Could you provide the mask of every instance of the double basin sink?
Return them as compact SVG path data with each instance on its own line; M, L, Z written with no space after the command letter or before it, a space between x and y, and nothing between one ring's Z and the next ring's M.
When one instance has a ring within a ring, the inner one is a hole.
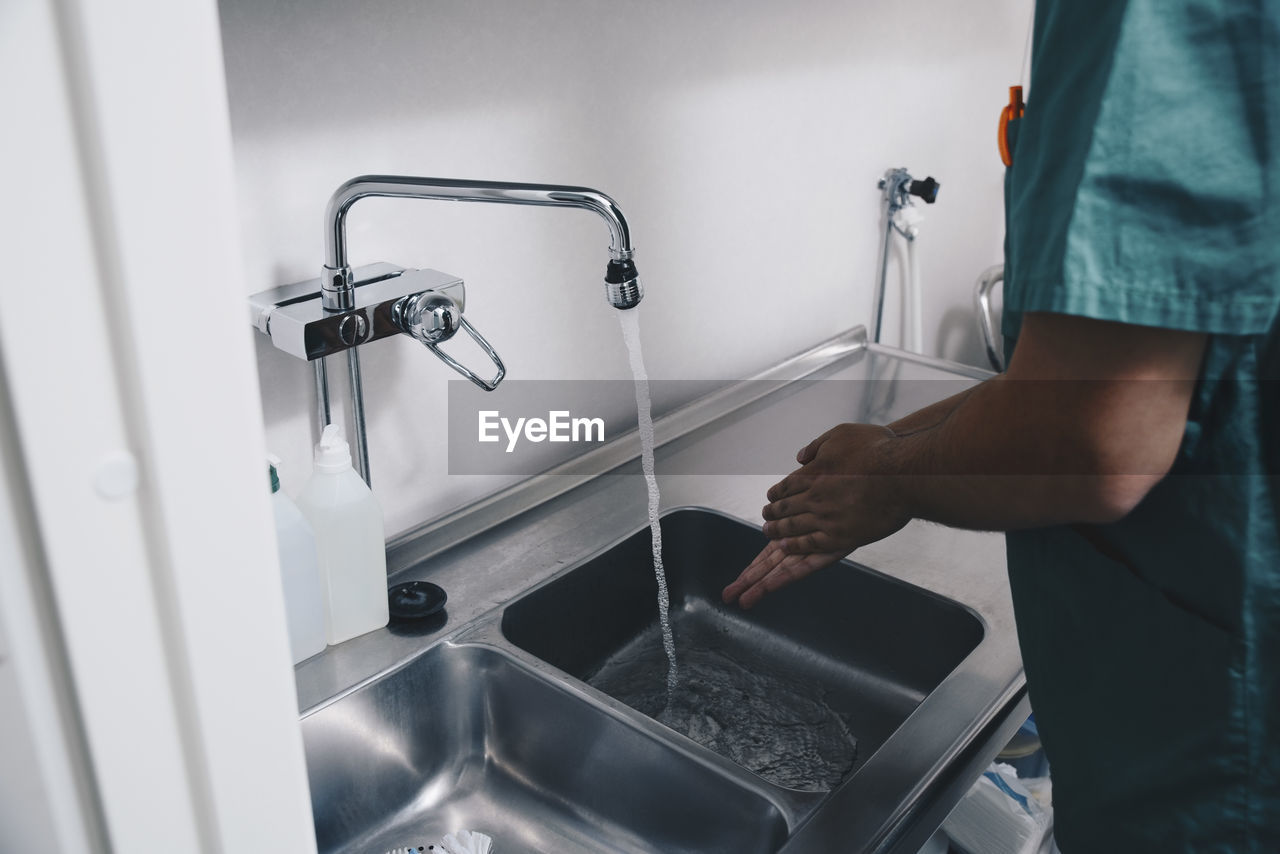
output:
M308 711L302 723L320 851L381 854L399 846L426 846L459 829L480 830L493 837L498 854L570 852L747 852L865 850L946 771L974 737L976 715L991 711L991 695L966 710L966 660L984 639L984 621L960 604L847 561L772 595L750 612L720 603L720 592L765 544L759 529L709 509L689 508L669 512L661 521L677 654L693 663L701 653L762 681L740 704L772 705L773 697L805 690L818 716L766 722L756 736L772 744L771 727L793 729L816 759L827 759L828 747L808 741L807 727L834 727L850 750L841 767L806 777L806 753L787 773L742 764L744 753L725 749L706 733L724 722L709 714L681 732L661 723L653 698L665 680L648 528L578 562L503 606L496 607L362 686ZM706 682L707 670L685 674L686 681ZM846 836L854 825L867 844Z

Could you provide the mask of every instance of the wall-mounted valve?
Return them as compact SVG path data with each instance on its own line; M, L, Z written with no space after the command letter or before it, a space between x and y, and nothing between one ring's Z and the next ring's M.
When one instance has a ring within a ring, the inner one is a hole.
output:
M919 270L914 254L916 241L922 216L912 200L913 196L930 205L936 202L941 184L931 176L919 181L912 177L905 167L887 169L877 186L882 192L883 220L883 239L879 262L879 269L873 306L872 340L878 344L881 338L891 237L895 232L905 237L907 248L908 284L904 296L904 312L907 316L903 344L904 349L919 351L923 340Z
M910 196L916 196L928 204L935 204L941 184L930 175L922 180L914 179L905 168L892 168L887 171L877 185L883 191L882 200L890 217L904 206L911 204Z
M323 306L320 292L322 280L316 279L271 289L250 296L253 325L270 337L274 346L298 358L313 361L408 330L396 318L396 307L407 297L434 294L449 301L459 316L465 303L465 287L461 278L430 269L408 270L385 262L358 267L352 274L354 282L349 308L331 311Z

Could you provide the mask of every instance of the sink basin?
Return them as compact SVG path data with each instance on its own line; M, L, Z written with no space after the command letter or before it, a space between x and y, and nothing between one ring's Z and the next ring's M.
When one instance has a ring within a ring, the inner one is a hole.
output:
M794 770L779 775L770 755L762 768L746 766L774 787L785 791L828 792L856 773L983 639L983 624L970 611L950 601L847 561L776 593L749 612L720 603L720 592L767 543L760 530L710 510L681 508L662 517L663 548L677 652L704 669L694 673L698 682L726 667L765 681L751 696L733 695L728 713L757 700L765 717L774 716L775 696L809 691L803 702L824 707L820 714L797 715L813 725L846 730L857 746L843 768L808 780ZM661 653L649 532L646 528L513 602L502 614L501 633L514 646L653 718L664 706L665 659ZM717 711L708 719L694 722L692 738L737 762L752 754L704 737L706 728L718 729L725 714ZM786 727L767 720L758 735L769 741ZM820 756L830 750L809 740L797 748Z
M489 832L499 852L769 852L773 854L915 854L1029 714L999 538L920 525L861 553L868 562L947 594L941 596L848 561L778 592L749 613L720 604L719 594L766 542L757 527L727 515L755 508L763 477L665 476L664 496L674 504L700 506L670 511L662 519L674 626L683 679L668 704L642 488L626 472L638 472L633 438L623 437L572 477L535 477L408 533L388 549L393 583L429 580L449 590L450 608L433 623L397 624L330 649L295 670L320 851L377 854L402 846L426 846L461 828ZM666 471L694 471L718 449L752 447L741 432L760 438L761 450L807 438L818 425L850 420L888 420L915 395L954 390L955 370L841 337L778 367L787 376L853 380L848 389L784 383L778 398L760 397L755 380L672 413L658 424L659 460ZM800 756L799 771L830 753L840 758L810 777L773 760ZM755 736L734 742L740 717L763 721ZM717 701L714 714L682 699L683 692ZM797 422L801 409L817 424Z
M379 854L401 846L426 846L461 828L486 832L502 854L739 852L828 851L854 829L872 839L883 832L885 819L913 807L972 736L991 689L966 659L984 638L983 621L959 604L847 561L773 595L750 612L720 603L719 594L766 542L758 529L709 509L669 511L661 520L677 650L692 702L668 704L647 526L412 655L404 662L308 711L301 722L320 852ZM762 721L743 747L736 717ZM848 850L885 850L863 842Z
M772 802L701 761L641 730L489 645L445 644L434 646L402 667L307 714L302 724L320 852L380 854L395 847L436 844L444 834L467 828L490 834L502 854L561 852L775 852L788 834L786 820Z

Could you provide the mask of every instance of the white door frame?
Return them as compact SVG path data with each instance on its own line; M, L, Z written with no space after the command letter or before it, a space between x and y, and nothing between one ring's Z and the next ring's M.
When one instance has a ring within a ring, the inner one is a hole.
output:
M6 113L0 160L6 195L0 215L0 416L0 513L0 676L21 687L0 721L26 721L19 731L33 748L35 768L0 767L6 783L28 775L49 813L32 810L27 832L64 825L46 851L313 852L315 845L268 497L257 374L241 279L229 126L215 1L6 0L0 7L0 69ZM3 849L24 829L0 827Z

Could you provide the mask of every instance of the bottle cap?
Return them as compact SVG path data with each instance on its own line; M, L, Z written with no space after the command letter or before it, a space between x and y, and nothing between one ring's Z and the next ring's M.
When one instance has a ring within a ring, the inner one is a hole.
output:
M271 489L271 493L274 494L280 490L280 485L278 471L278 467L281 463L281 460L273 454L268 454L267 457Z
M351 465L351 458L348 443L344 440L341 426L337 424L329 424L324 427L320 441L315 450L315 468L318 473L336 473L349 469Z

